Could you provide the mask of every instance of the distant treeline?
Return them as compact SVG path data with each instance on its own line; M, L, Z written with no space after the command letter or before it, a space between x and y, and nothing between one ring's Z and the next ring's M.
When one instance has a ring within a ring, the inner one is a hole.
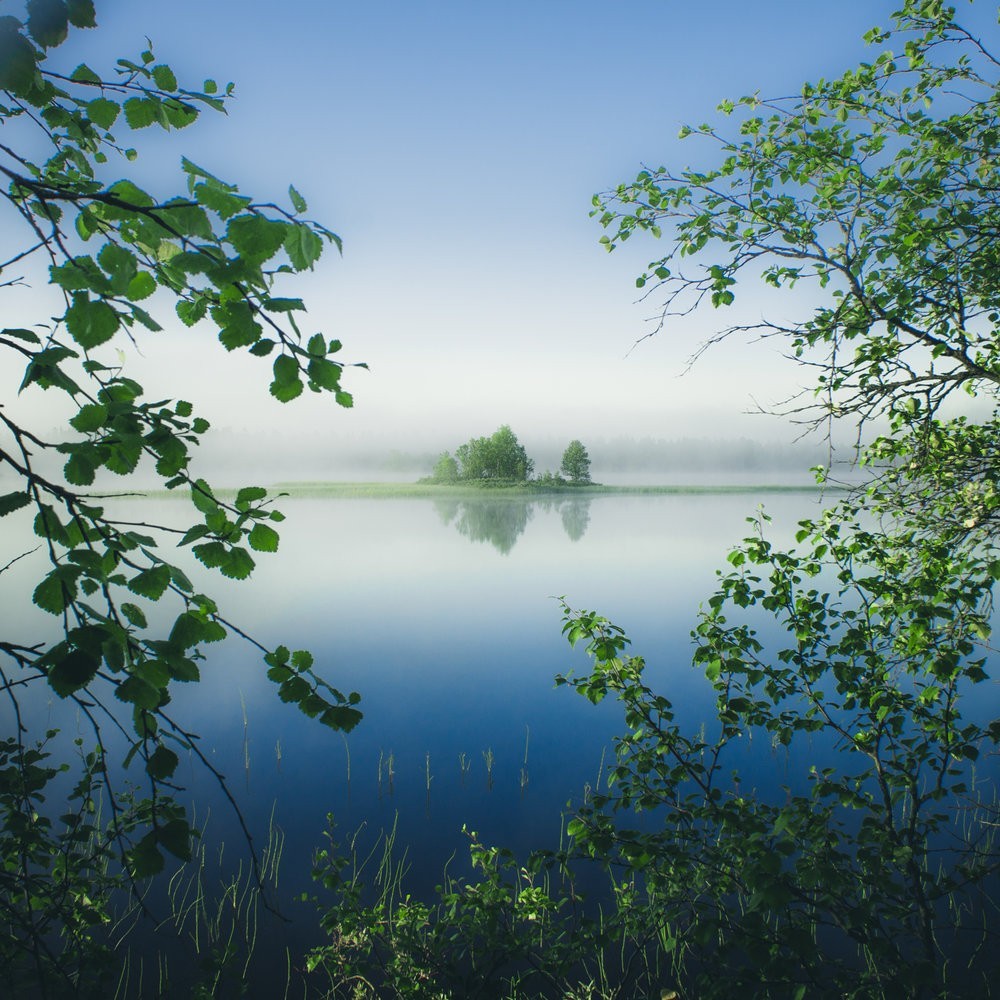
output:
M298 443L283 434L254 431L223 430L200 450L199 458L212 464L222 477L242 481L246 468L274 481L296 479L351 481L403 480L426 475L446 448L454 447L454 441L445 441L435 447L386 447L382 442L367 447L357 440L347 442L333 438L322 443L310 437ZM599 482L606 476L649 476L694 473L767 472L806 472L811 466L826 463L828 456L823 442L782 443L739 438L724 439L690 436L676 438L628 437L604 438L587 436L586 445L591 461L591 476ZM564 439L524 436L524 442L537 470L558 470L566 443ZM851 450L845 447L837 456L842 459L850 458Z
M732 471L804 471L815 465L825 463L828 458L827 448L821 443L788 443L755 441L748 438L720 439L687 437L678 439L629 438L621 437L613 439L588 439L587 446L593 476L598 479L605 473L654 473ZM422 471L434 464L439 452L412 452L395 449L387 453L367 456L372 469L399 472ZM559 469L564 445L554 440L527 445L535 461L535 468ZM352 462L361 460L361 456L352 456Z
M592 442L589 449L593 465L609 472L655 472L736 470L759 471L782 470L803 470L827 460L827 448L821 443L784 444L777 442L760 442L745 437L725 440L686 437L681 439L623 438Z

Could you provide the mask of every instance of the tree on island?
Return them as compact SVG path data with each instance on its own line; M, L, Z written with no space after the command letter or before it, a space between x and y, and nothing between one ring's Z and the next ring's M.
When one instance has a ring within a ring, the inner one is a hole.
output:
M584 445L578 440L574 439L567 447L562 457L560 471L572 482L578 484L585 484L590 482L590 458Z
M457 481L459 478L459 468L458 463L455 458L447 451L440 455L436 463L432 472L431 478L434 482L441 483L448 483Z
M508 425L503 425L489 437L474 438L459 447L454 455L461 467L459 478L463 480L484 480L526 482L533 472L534 464Z

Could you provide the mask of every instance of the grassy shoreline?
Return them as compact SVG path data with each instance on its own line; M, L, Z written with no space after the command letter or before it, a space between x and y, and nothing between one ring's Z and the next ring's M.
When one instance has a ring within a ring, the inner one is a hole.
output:
M565 487L518 485L492 487L462 484L310 482L283 482L272 485L271 489L291 496L345 498L442 497L469 499L473 498L512 497L525 498L555 496L650 495L723 494L785 494L796 493L815 494L840 488L829 486L779 484L752 484L614 485L595 484Z
M370 499L416 498L447 498L456 499L501 498L522 499L581 496L587 497L661 495L765 495L788 494L820 495L825 492L843 492L850 487L833 484L826 485L769 483L761 484L721 484L633 485L536 486L530 485L485 486L466 484L439 484L392 482L287 481L268 484L266 488L271 496L281 495L290 498ZM102 494L107 498L188 499L188 490L147 489L120 494ZM232 499L238 492L237 487L217 487L213 491L219 498ZM248 484L258 486L248 476Z

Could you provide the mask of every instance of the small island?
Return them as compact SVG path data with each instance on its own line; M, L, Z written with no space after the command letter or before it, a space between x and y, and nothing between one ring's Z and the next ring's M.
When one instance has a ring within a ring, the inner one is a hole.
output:
M578 440L572 440L564 451L558 473L547 471L533 479L534 463L509 426L504 424L488 437L473 438L456 448L454 456L446 451L440 455L430 476L420 479L419 483L425 485L449 485L460 484L475 485L487 488L529 486L550 490L594 485L590 476L590 458L584 445Z

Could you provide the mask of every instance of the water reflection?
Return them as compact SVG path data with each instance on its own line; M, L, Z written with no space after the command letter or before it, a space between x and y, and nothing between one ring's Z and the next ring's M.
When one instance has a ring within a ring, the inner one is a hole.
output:
M559 509L564 529L570 540L574 542L579 541L585 534L590 522L590 498L575 497L563 502Z
M547 513L555 512L559 514L566 535L573 543L582 539L590 523L590 497L575 496L571 497L551 496L536 498L513 497L436 498L433 502L442 523L453 526L464 536L475 542L488 542L501 553L505 555L511 551L533 517L537 507Z

